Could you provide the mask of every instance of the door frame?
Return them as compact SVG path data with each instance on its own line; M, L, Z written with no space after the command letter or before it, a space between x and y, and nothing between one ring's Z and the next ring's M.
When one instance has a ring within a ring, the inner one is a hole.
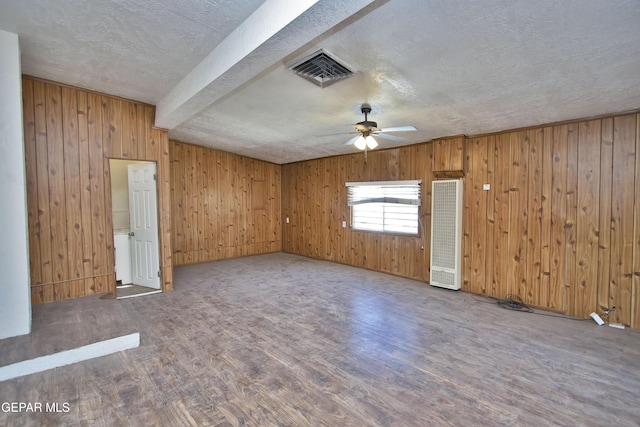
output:
M106 195L107 203L107 216L108 220L106 226L106 230L108 234L108 241L111 241L111 249L113 253L114 270L113 275L113 280L110 281L110 285L108 290L115 299L116 293L115 266L115 245L113 239L114 234L113 211L113 202L112 198L113 194L113 180L112 161L122 162L126 164L137 163L155 163L156 175L158 177L158 161L154 160L143 160L127 158L105 157L109 175L108 185L109 187ZM158 238L158 252L156 256L158 257L158 268L160 272L160 283L159 290L164 293L164 281L162 277L163 266L162 262L161 249L162 244L160 240L161 235L160 201L158 178L155 181L156 207L156 211L157 225L156 230ZM128 184L128 170L127 172L127 186ZM128 191L127 196L128 199Z

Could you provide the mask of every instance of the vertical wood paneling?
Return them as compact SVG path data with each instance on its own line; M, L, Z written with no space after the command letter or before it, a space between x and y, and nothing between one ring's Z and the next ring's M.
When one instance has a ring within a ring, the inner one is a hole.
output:
M68 247L68 258L69 270L67 278L79 278L84 277L83 250L83 236L81 202L80 159L78 135L78 115L77 94L75 90L62 87L62 115L64 122L63 129L64 151L64 166L66 205L66 224ZM75 281L71 283L70 295L84 295L84 283Z
M465 271L469 278L464 281L468 283L468 291L485 295L487 290L485 254L491 250L486 247L487 239L487 229L486 224L487 212L488 192L483 189L483 184L487 183L488 147L488 137L470 139L467 144L470 148L467 152L467 164L465 194L464 200L466 205L464 233L468 237L465 242Z
M280 166L167 140L167 131L153 128L153 107L25 77L23 81L23 105L30 254L33 304L110 290L114 283L108 157L157 161L158 169L159 216L163 289L172 289L172 265L282 250L428 281L429 275L430 189L433 167L451 168L458 145L442 145L447 139L395 149L352 154ZM449 139L463 142L462 165L469 168L465 180L465 291L501 297L513 292L532 305L580 317L615 306L611 321L640 328L640 157L640 135L638 113L471 138L455 137ZM340 224L349 219L344 182L389 179L422 179L421 238L354 232ZM265 209L251 206L258 199ZM490 191L481 190L484 183L492 185ZM440 154L449 149L449 159ZM255 198L254 191L267 192Z
M609 288L610 274L611 244L611 224L613 163L613 118L602 119L601 130L601 140L599 157L600 177L599 220L598 231L599 229L598 248L598 272L597 281L598 285L597 294L597 312L603 312L609 309Z
M257 160L183 143L170 141L171 160L170 165L171 187L170 210L173 216L173 264L181 265L281 250L280 191L280 166Z
M174 144L169 144L170 171L169 175L170 177L170 186L171 202L173 201L176 185L176 181L175 176L171 172L174 168L178 168L180 166L178 161L174 159L176 155L176 148ZM173 234L176 235L178 234L176 219L178 217L175 215L171 215L171 229ZM177 249L176 244L176 239L171 239L171 250L173 259L175 260L176 256ZM179 200L175 203L179 204Z
M141 104L136 104L136 119L134 127L136 132L136 143L134 148L131 148L130 153L133 159L146 159L146 148L147 134L150 129L150 124L147 123L146 106Z
M633 183L635 183L636 115L614 117L613 162L613 180L611 232L611 267L610 290L610 305L616 307L610 319L613 322L630 325L631 317L631 291L633 271L634 226L634 200L635 192Z
M475 194L475 187L469 188L468 186L464 186L462 221L462 240L461 244L462 260L462 289L472 292L479 293L481 292L474 288L477 282L472 280L472 272L473 266L472 254L476 252L472 246L472 240L476 230L470 227L473 210ZM469 150L466 155L467 157L466 161L468 165L467 175L471 176L476 173L476 168L473 159L479 157L479 153L473 150ZM472 182L477 182L477 179L473 179ZM434 146L438 141L433 142Z
M218 226L216 230L218 234L218 245L219 257L223 257L226 252L226 248L230 246L229 237L229 232L232 202L228 193L231 185L231 154L223 153L219 153L218 164L218 184L222 191L216 191L217 203L219 207Z
M515 132L510 135L511 155L511 163L509 179L509 247L507 269L507 273L509 280L508 293L517 295L524 299L527 293L527 269L528 215L528 169L529 135L527 130L523 132Z
M471 256L472 264L472 282L475 282L475 289L484 294L486 293L486 263L485 258L482 254L488 252L486 245L487 241L487 229L486 225L488 193L483 190L483 184L488 182L487 178L488 150L488 143L487 138L479 138L474 145L474 153L473 157L476 180L470 186L474 191L473 213L470 217L471 223L475 227L468 226L474 229L472 242L474 251Z
M84 294L90 294L93 286L93 279L91 278L93 274L93 242L91 204L91 199L92 191L90 177L89 136L88 135L88 104L87 92L82 91L78 91L78 130L79 152L79 164L81 187L81 215L83 267L84 285Z
M136 124L137 118L137 108L135 103L124 101L122 103L121 121L122 123L122 153L121 157L124 159L132 158L133 159L137 158L137 128Z
M144 143L140 140L139 147L145 146L144 157L139 149L138 157L139 159L150 160L159 160L160 149L159 145L161 141L158 140L156 133L151 132L151 128L153 127L155 118L155 112L153 107L149 106L144 106L144 114L145 126L147 130Z
M501 298L510 293L518 295L528 304L579 317L587 317L592 311L601 312L616 306L610 321L635 326L638 304L636 291L637 223L638 137L638 114L634 114L496 134L495 143L486 149L479 144L481 136L467 140L466 208L465 232L470 246L465 252L465 290L476 293L487 293ZM473 192L486 179L492 184L486 217L477 213L485 211ZM478 157L488 150L494 153L486 167L487 175L478 172ZM485 289L473 283L481 278L477 271L478 256L486 263ZM487 257L482 256L483 244L477 235L486 226ZM526 188L526 195L520 194L519 188ZM518 236L527 237L525 246Z
M276 221L276 223L273 227L269 227L269 250L276 250L280 251L282 248L282 186L282 170L281 165L277 167L273 167L273 173L266 173L270 197L267 209L269 213L268 218L269 221Z
M539 306L540 302L541 281L542 275L542 214L543 184L542 179L544 134L542 128L529 130L528 188L527 227L527 255L525 259L526 266L526 291L522 299L528 304Z
M530 305L580 317L588 317L590 312L616 306L612 320L625 324L636 322L637 298L636 279L638 258L637 205L638 158L635 154L639 139L635 115L548 126L467 139L465 145L466 158L464 240L464 290L501 298L514 293ZM283 165L283 217L290 217L291 224L283 224L283 250L331 260L333 250L341 254L334 259L347 264L428 280L428 254L423 258L412 256L423 241L414 246L404 238L336 229L330 225L335 218L348 217L349 213L341 193L344 182L380 179L414 179L430 168L415 160L421 158L410 146L394 153L368 152L367 161L362 153ZM418 149L430 146L429 165L435 167L446 158L432 159L433 151L446 152L441 140L417 145ZM425 242L429 248L428 212L423 207ZM431 175L429 170L423 190L423 205L427 204ZM480 191L484 182L491 185L490 191Z
M201 186L202 200L203 207L201 219L203 230L211 230L215 229L216 216L212 212L215 204L214 199L214 193L212 189L215 185L215 180L216 170L215 159L211 156L206 156L202 161L203 174ZM214 234L209 232L203 232L203 242L201 250L204 252L205 259L213 259L215 247L212 241Z
M49 175L48 181L50 224L50 231L53 266L53 277L55 281L63 281L69 277L68 253L68 244L66 220L67 215L66 208L65 180L64 171L64 145L62 131L62 110L61 87L46 83L46 90L47 142L48 169ZM60 287L55 299L63 299L64 288Z
M49 283L53 282L51 241L50 230L49 189L48 157L45 97L45 83L38 81L33 82L34 90L35 118L36 144L36 156L35 160L37 179L37 206L31 208L37 212L38 223L39 227L34 230L30 230L30 233L34 233L40 245L40 267L42 283ZM39 289L42 296L43 289Z
M103 149L105 157L116 158L123 158L122 127L122 100L106 96L101 96L102 114L102 121L103 129L102 133L103 139Z
M433 171L439 171L450 170L451 155L451 150L452 144L447 140L439 139L433 141Z
M454 138L450 138L452 146L451 150L450 169L454 171L464 171L465 167L465 137L461 135Z
M551 258L550 273L549 303L548 307L562 311L566 309L564 305L566 292L565 282L566 276L566 242L567 234L566 230L567 210L567 174L569 129L567 125L554 127L553 134L552 157L553 155L552 174L551 226L552 240L550 254Z
M600 162L601 120L586 121L579 124L578 151L577 215L576 230L576 275L573 313L582 313L594 311L596 306L598 284L596 280L598 276L599 218L599 204L593 202L600 199Z
M103 156L103 165L104 177L103 181L104 189L105 224L106 264L107 268L106 275L102 277L101 285L97 288L97 292L111 292L114 296L116 283L115 276L115 261L114 242L113 229L112 200L112 193L109 158Z
M106 263L106 230L105 217L106 213L104 183L103 141L102 136L102 120L100 96L96 94L88 93L87 116L87 129L89 149L89 177L91 188L91 220L92 228L91 232L93 237L92 242L93 276L100 276L108 273L108 269ZM91 293L99 292L94 283Z
M577 191L578 173L577 169L578 155L578 124L569 124L567 136L567 165L566 198L567 210L565 228L567 233L566 238L565 296L564 308L566 313L574 316L578 314L575 312L576 307L574 303L576 298L576 281L577 265L576 260L577 238L576 221L577 223Z
M639 160L636 154L640 140L638 114L576 122L469 138L465 142L464 251L463 274L465 291L502 298L509 294L517 295L529 305L587 319L591 311L601 312L616 305L610 321L638 327L640 265ZM333 222L349 216L343 182L385 179L423 179L423 205L421 212L428 249L431 169L427 166L440 167L432 152L447 150L439 140L399 149L369 152L366 162L363 153L282 165L283 217L290 217L292 223L283 225L283 250L428 281L429 275L429 253L420 249L421 239L363 233L332 227ZM484 183L490 184L490 191L481 190Z
M222 197L221 192L213 190L218 186L224 188L227 184L226 178L227 174L225 169L228 165L222 152L219 156L210 156L211 172L212 179L209 193L211 194L210 212L213 218L210 224L210 230L212 230L211 241L211 245L213 253L211 256L217 258L225 245L225 234L224 232L226 228L223 216L225 209L225 201ZM184 191L183 194L173 193L171 197L184 197ZM171 143L172 146L179 145Z
M157 167L158 202L160 251L160 260L162 284L163 291L169 291L173 290L173 265L171 239L171 191L170 158L168 134L165 130L152 129L152 130L160 144L160 156Z
M193 147L192 154L193 170L190 190L192 206L192 245L195 248L193 262L200 262L200 258L203 247L203 224L204 216L203 183L207 173L202 167L203 148L199 147Z
M640 112L636 117L635 146L635 174L634 215L635 221L634 226L635 236L634 234L633 253L634 257L633 264L632 292L631 299L631 327L636 328L640 328Z
M465 138L462 134L458 136L434 140L432 143L433 147L433 172L451 172L453 171L460 172L465 172L465 159L466 155L465 150Z
M151 159L146 158L148 140L151 136L153 107L31 78L23 77L23 89L25 129L25 156L28 191L27 199L28 209L32 303L36 304L114 290L115 284L112 219L111 214L109 156L124 158L135 156L142 160L158 161L159 179L161 261L163 276L163 289L170 290L172 286L171 234L169 192L169 160L167 131L155 129L150 151L155 157Z
M486 230L485 255L484 259L485 263L485 283L484 288L487 295L494 297L496 296L495 282L493 274L494 270L493 267L496 262L494 258L495 256L494 243L496 238L495 215L495 205L496 197L492 195L496 192L495 183L495 162L496 158L495 154L496 140L496 135L491 135L487 137L487 159L486 182L490 187L486 194L487 200L487 205L486 210L487 214L486 223ZM472 183L467 182L466 186L472 185ZM473 223L468 226L472 227Z
M189 253L187 249L190 245L191 232L188 225L192 223L192 207L190 202L191 192L190 194L192 178L188 168L192 166L191 145L182 145L182 158L181 165L183 170L172 172L176 177L182 176L182 180L180 186L183 191L182 204L180 207L183 211L174 210L176 216L180 221L179 229L180 233L173 236L176 241L176 245L179 249L182 258L181 262L188 263L192 262L187 257ZM183 175L179 175L180 171Z
M510 151L509 136L505 134L496 136L494 159L495 166L494 191L494 209L495 227L494 248L493 259L497 261L493 265L493 290L492 295L502 298L509 292L509 278L507 270L509 255L509 198L510 190L509 175Z
M541 269L540 288L538 294L538 305L542 307L549 307L551 271L553 263L552 256L553 235L552 232L552 207L553 181L552 177L553 159L553 127L545 127L542 133L542 164L541 177L542 183L540 207L541 211L540 216L541 238Z
M22 85L23 113L23 122L25 149L25 158L33 159L37 159L36 138L34 94L33 81L29 80L23 80ZM42 263L40 255L40 247L39 242L41 234L38 212L34 209L28 209L28 228L34 232L29 233L29 256L32 261L30 267L30 276L32 283L38 284L42 283L42 271L39 267ZM36 162L32 161L25 165L26 182L27 192L27 205L33 207L37 206L38 200L38 190L37 167Z
M428 254L428 245L422 237L396 236L353 231L350 227L342 228L342 221L350 222L350 212L346 202L345 182L375 180L422 179L421 231L428 239L430 215L430 200L432 152L431 144L368 152L366 160L363 153L282 165L282 216L291 218L289 224L283 223L283 251L318 258L424 280L429 277Z

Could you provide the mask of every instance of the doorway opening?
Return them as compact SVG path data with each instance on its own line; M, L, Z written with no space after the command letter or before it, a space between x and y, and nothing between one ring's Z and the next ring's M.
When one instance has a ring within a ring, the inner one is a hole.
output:
M156 162L110 159L110 166L114 239L116 282L116 298L120 299L152 294L161 292L159 256L159 245L156 174Z

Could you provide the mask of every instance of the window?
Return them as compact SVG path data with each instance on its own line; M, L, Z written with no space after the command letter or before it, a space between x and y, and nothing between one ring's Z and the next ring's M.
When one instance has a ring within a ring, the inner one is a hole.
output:
M421 181L417 181L393 181L359 182L346 183L348 194L348 204L351 208L351 225L354 230L372 231L396 234L419 235L419 208L421 204L420 191Z

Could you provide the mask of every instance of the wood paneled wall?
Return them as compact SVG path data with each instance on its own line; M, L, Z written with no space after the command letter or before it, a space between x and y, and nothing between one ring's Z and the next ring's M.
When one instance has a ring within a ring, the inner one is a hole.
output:
M640 114L629 114L612 117L543 127L472 138L467 141L467 168L465 195L464 290L501 298L508 294L518 295L528 304L579 317L586 317L593 311L600 313L615 306L609 320L640 329ZM492 185L489 191L482 191L483 182Z
M429 280L430 196L433 162L433 143L307 161L280 166L240 156L168 140L166 131L153 128L154 107L24 76L23 97L32 303L39 303L110 291L115 287L109 158L157 161L158 166L161 260L164 291L172 289L172 266L282 250L288 252L347 264L425 281ZM629 114L466 138L463 263L463 290L501 298L511 293L520 296L527 304L578 317L616 307L609 320L640 329L640 114ZM349 223L345 181L422 179L421 237L407 237L361 232L342 227L342 221Z
M432 144L422 144L394 149L371 151L366 154L360 153L282 165L283 251L399 275L425 281L429 279L429 243L432 167ZM347 195L345 183L351 181L404 180L422 179L422 204L420 210L422 237L395 236L377 233L354 231L348 226L350 222L350 212L346 202ZM342 228L342 221L346 221L348 227Z
M465 139L465 160L463 232L463 290L499 298L513 293L529 305L585 319L594 311L601 313L615 306L609 321L640 329L640 114L625 114L606 118L558 124ZM283 223L283 251L400 275L424 281L429 281L430 201L433 143L388 150L369 152L366 164L362 153L283 165L283 218L289 217L290 223ZM422 179L423 202L421 210L424 239L358 232L341 227L341 221L349 221L349 210L346 204L345 181ZM483 190L483 184L490 184L490 190Z
M453 137L435 139L432 141L433 147L433 169L434 177L447 179L448 177L452 179L464 177L465 165L465 153L466 139L464 135L460 135Z
M282 246L280 214L281 188L281 166L224 152L185 143L170 141L171 172L171 192L173 258L175 266L264 253L280 251Z
M32 304L41 303L99 293L115 291L113 231L111 212L111 185L108 158L157 161L160 241L160 263L162 271L163 291L171 290L173 281L171 256L169 154L167 131L153 128L155 107L28 77L23 77L23 104L29 234L30 267Z

